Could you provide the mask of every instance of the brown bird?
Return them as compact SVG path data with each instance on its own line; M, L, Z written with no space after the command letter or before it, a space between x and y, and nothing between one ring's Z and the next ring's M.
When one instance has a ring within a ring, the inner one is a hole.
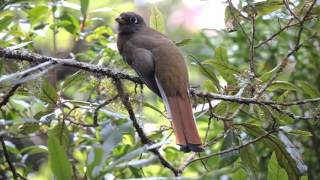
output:
M173 123L173 127L176 137L176 144L180 145L180 150L184 152L199 152L203 151L202 145L193 114L188 90L188 73L186 64L179 50L173 42L164 35L148 27L141 16L133 12L124 12L126 13L121 13L119 17L115 19L118 23L118 32L117 47L124 60L133 68L148 87L155 93L162 98L166 106L167 111Z

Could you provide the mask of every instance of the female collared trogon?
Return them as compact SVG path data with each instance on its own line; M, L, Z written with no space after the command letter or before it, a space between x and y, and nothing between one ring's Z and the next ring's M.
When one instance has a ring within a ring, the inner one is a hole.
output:
M147 86L155 93L162 98L166 106L167 111L173 123L173 127L176 137L176 144L180 145L181 149L180 150L184 152L199 152L203 151L202 145L193 114L188 91L188 73L186 64L179 50L173 42L164 35L148 27L141 16L133 12L126 12L121 14L116 20L118 23L118 36L117 43L118 49L123 58L137 73Z

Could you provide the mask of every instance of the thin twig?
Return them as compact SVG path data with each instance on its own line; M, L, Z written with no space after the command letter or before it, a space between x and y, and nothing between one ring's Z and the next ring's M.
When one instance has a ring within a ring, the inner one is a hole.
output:
M1 136L0 135L0 140L2 147L5 158L7 162L12 173L13 177L15 180L19 178L26 180L27 179L18 173L17 172L14 166L10 160L9 154L6 147L4 140L5 139Z
M301 21L297 15L292 11L289 5L288 0L283 0L283 2L286 8L293 17L300 23Z
M4 107L9 101L10 97L14 95L15 91L21 86L21 84L17 84L13 86L8 93L4 96L2 101L0 103L0 109L3 105Z
M211 99L228 101L243 104L264 104L269 106L271 105L290 106L303 104L314 103L320 103L320 98L310 99L301 100L297 101L285 102L279 102L267 100L259 100L252 98L243 97L228 95L224 95L213 93L212 93L201 91L191 88L190 91L191 94L194 94L198 96L198 97L207 98Z
M298 33L295 45L293 49L287 54L285 58L283 58L280 64L270 79L260 90L255 97L255 98L259 98L262 94L272 83L279 75L287 65L288 63L288 58L299 50L302 45L300 42L301 40L301 36L304 28L304 24L306 20L306 19L313 8L315 4L316 0L314 0L312 4L309 8L306 13L302 19L300 23L300 27Z
M139 124L135 116L135 114L132 107L130 102L129 101L129 97L127 93L126 94L121 83L120 79L114 79L114 83L116 87L122 102L122 103L127 111L135 129L143 145L150 145L154 143L146 136L146 135L142 128ZM154 148L156 149L149 149L150 152L157 156L161 164L165 167L169 169L173 172L175 176L179 176L181 173L182 172L178 170L166 160L164 158L160 153L158 148Z
M117 99L119 96L119 94L117 94L117 95L109 99L108 99L101 104L96 108L95 108L94 112L93 121L93 125L98 126L98 113L101 108L109 104L113 101Z
M79 62L71 59L61 59L48 57L37 54L14 50L4 49L0 49L0 56L8 58L12 58L20 60L25 60L30 62L34 62L41 63L47 61L52 61L57 64L74 67L88 71L93 73L97 73L109 77L117 79L123 79L128 80L135 83L143 84L142 80L138 77L115 71L105 67L103 69L102 67L86 63ZM320 98L296 101L284 103L280 102L268 101L260 100L252 98L248 98L235 96L231 96L211 93L201 91L190 88L190 93L199 97L204 98L217 99L243 104L264 104L269 106L271 105L290 106L300 104L314 103L319 102ZM282 61L282 65L278 70L279 74L285 66L287 61ZM292 50L287 56L291 56L300 46L298 46L297 49ZM277 77L277 74L274 74L274 78ZM215 116L217 118L223 118Z
M181 169L182 172L187 166L188 166L194 162L201 160L207 159L215 156L225 154L233 151L242 149L243 148L260 140L268 136L276 130L272 130L268 132L267 133L252 140L244 144L231 148L221 151L215 153L202 157L195 159L192 160L186 163Z
M250 81L253 82L254 82L254 80L256 76L256 67L254 59L255 53L255 47L254 49L255 40L256 26L255 19L256 21L255 17L255 13L254 13L251 18L252 24L252 29L250 42L249 53L249 61L250 73L249 78L250 76Z
M295 26L300 25L300 22L292 24L291 24L293 21L293 19L290 19L287 24L287 25L281 28L280 26L280 30L275 33L266 39L256 45L254 48L258 48L272 40L276 37L281 33L291 27ZM318 16L314 17L306 18L306 20L311 20L319 17Z
M235 20L237 24L238 25L245 36L245 37L249 44L250 42L251 44L249 36L244 29L241 24L238 20L238 16L237 18L236 16L231 9L230 13L233 17ZM229 3L230 8L232 8L236 9L233 5L232 1L230 0L226 1Z

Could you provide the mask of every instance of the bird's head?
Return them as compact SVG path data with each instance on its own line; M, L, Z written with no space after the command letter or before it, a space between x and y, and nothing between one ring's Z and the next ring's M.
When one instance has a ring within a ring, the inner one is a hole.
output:
M120 33L133 33L146 26L146 25L142 17L139 15L133 12L123 12L125 13L121 13L115 20L118 24L118 29Z

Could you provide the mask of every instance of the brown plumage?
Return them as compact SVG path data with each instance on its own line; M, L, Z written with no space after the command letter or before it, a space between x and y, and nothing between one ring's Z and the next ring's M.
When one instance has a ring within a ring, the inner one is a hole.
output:
M176 45L164 35L146 26L145 22L141 16L132 12L127 12L121 14L116 20L119 24L118 28L119 32L118 37L117 44L119 51L123 58L137 73L151 90L161 97L166 105L166 108L173 123L173 127L176 137L176 143L181 146L181 151L188 152L192 151L197 152L203 151L201 140L195 123L188 92L188 71L182 55Z

